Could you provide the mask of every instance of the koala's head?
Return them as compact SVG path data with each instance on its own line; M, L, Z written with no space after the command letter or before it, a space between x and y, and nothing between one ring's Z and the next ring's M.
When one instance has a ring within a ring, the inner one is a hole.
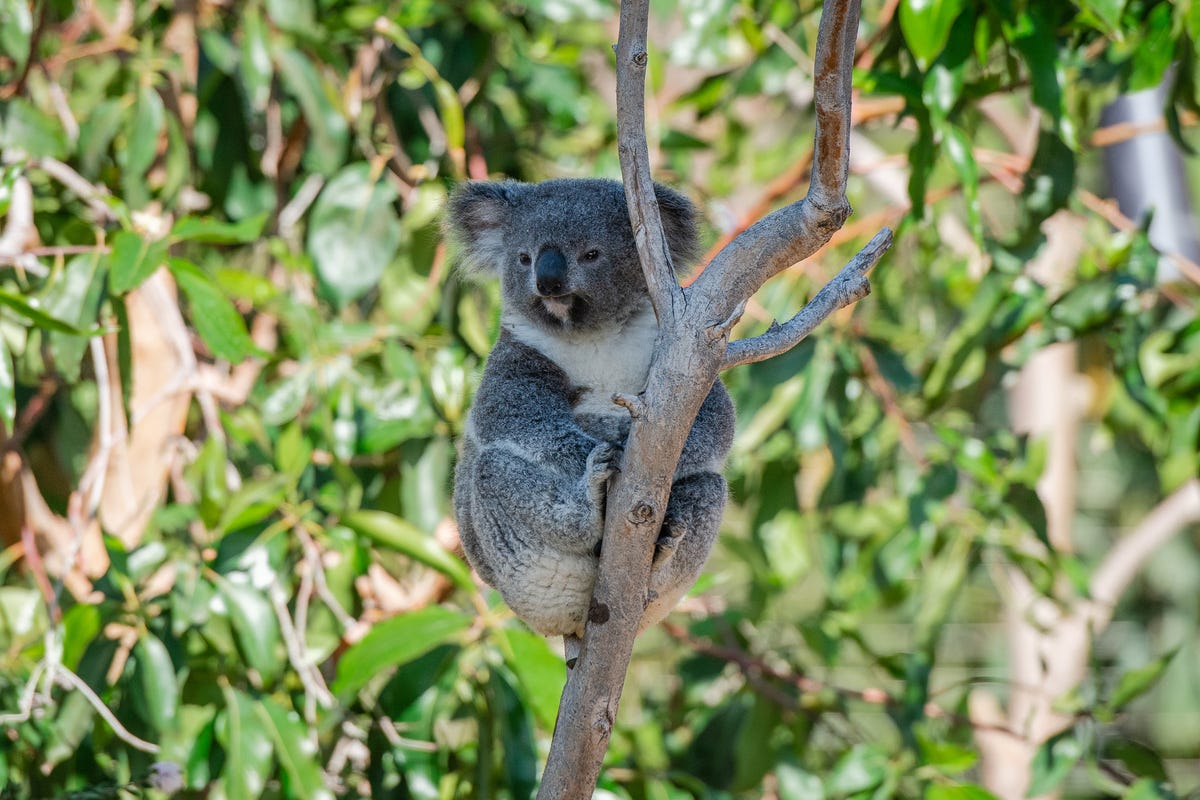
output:
M468 271L499 276L505 308L552 332L593 330L622 324L641 306L647 292L631 229L622 183L601 179L561 179L532 184L511 181L466 183L448 201L447 230L460 247L463 268ZM697 255L698 242L694 208L687 199L664 186L654 186L673 263L680 268Z

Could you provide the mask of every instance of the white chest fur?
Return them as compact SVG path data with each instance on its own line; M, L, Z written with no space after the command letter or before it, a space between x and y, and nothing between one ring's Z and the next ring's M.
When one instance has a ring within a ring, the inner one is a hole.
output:
M555 336L522 319L505 319L504 323L518 340L536 349L563 369L573 385L585 390L576 409L576 414L623 414L628 413L611 402L612 393L636 394L644 389L658 328L656 318L648 302L621 330L587 334L574 333L567 337Z

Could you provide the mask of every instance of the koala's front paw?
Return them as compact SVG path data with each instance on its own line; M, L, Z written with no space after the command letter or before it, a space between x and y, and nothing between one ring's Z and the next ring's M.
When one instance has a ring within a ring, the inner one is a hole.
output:
M593 551L598 558L603 530L608 481L619 469L619 463L623 450L620 446L603 441L594 447L588 457L582 482L588 508L589 527L594 541Z
M587 459L584 478L586 484L588 497L594 506L602 509L606 499L608 479L619 471L619 464L623 450L620 446L607 442L601 442L593 448Z
M656 542L653 560L654 566L659 566L669 560L686 531L686 525L682 519L673 513L668 513L664 519L660 534Z

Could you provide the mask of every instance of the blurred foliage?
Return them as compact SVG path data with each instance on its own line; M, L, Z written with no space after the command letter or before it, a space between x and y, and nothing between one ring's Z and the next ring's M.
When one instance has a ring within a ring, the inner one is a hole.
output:
M528 798L534 790L566 673L559 653L521 626L446 547L453 447L498 321L495 288L459 284L439 238L439 214L450 185L465 177L617 174L610 89L616 5L606 0L534 0L524 5L468 0L248 0L238 3L0 1L0 206L9 236L0 248L0 533L0 784L5 798L112 796L165 761L182 767L183 797ZM1082 199L1101 185L1099 149L1090 143L1101 107L1119 93L1171 81L1166 123L1184 145L1195 144L1200 2L1142 0L907 0L867 3L860 39L861 134L912 167L899 199L853 175L857 221L822 260L768 284L742 327L747 335L792 312L880 222L900 222L898 243L874 275L872 297L787 355L727 375L740 414L725 537L692 601L639 644L598 797L984 798L965 697L975 683L998 679L1005 655L991 573L1010 562L1051 597L1079 588L1116 536L1197 471L1200 436L1200 331L1196 285L1158 286L1159 256L1139 229L1113 233ZM711 241L739 226L744 208L799 199L811 130L811 55L820 7L772 0L666 0L655 5L653 148L661 177L682 186L705 207ZM1200 570L1194 528L1170 544L1123 601L1071 703L1075 724L1043 746L1031 768L1035 790L1160 799L1196 790L1200 752L1200 647L1195 589ZM1012 432L1004 390L1031 354L1052 341L1077 341L1092 398L1081 440L1077 553L1054 552L1035 485L1044 465L1044 444ZM1066 207L1085 229L1082 262L1060 287L1031 280L1025 266L1044 244L1041 222ZM1004 119L1037 120L1033 160L1012 167ZM970 234L952 248L940 230L949 218ZM183 398L175 422L156 416Z

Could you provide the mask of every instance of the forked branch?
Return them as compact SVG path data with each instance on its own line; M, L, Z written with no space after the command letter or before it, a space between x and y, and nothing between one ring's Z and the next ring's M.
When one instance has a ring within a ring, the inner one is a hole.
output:
M731 342L727 347L722 369L763 360L788 351L805 338L833 313L867 296L871 291L866 275L892 243L892 231L884 228L828 283L813 298L797 315L783 325L773 322L767 332L753 338Z
M833 311L867 295L865 274L891 242L890 232L883 231L794 319L760 337L729 345L728 334L752 294L769 278L817 251L840 228L851 211L845 195L848 170L852 64L859 13L859 0L825 0L816 48L815 93L817 125L811 186L806 199L773 213L741 234L719 253L692 286L680 288L673 273L652 182L644 126L644 77L647 61L648 0L623 0L617 62L619 153L631 221L644 273L660 327L645 390L638 398L620 396L613 400L631 412L631 426L621 469L609 490L600 564L583 641L564 690L549 756L538 795L543 800L585 800L592 796L613 727L635 637L647 602L652 552L663 521L673 473L696 414L722 368L771 356L791 347Z

